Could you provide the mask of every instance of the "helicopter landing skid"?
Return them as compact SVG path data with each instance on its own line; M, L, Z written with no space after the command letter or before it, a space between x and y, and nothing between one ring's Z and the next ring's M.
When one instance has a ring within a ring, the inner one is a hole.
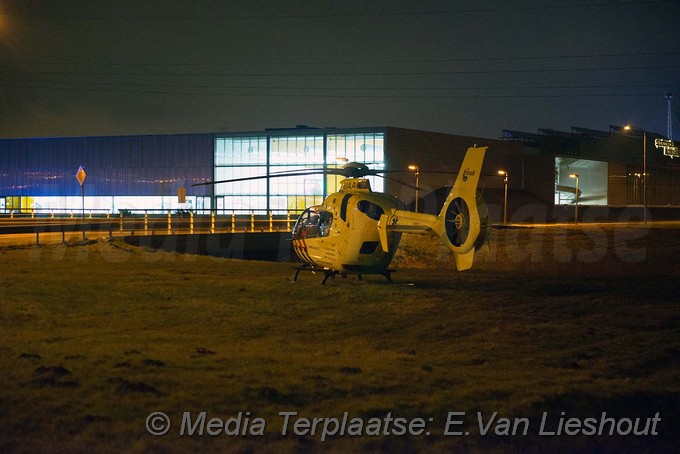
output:
M348 274L356 274L359 281L363 281L362 273L349 271L339 271L316 267L308 264L305 264L294 268L296 270L293 281L296 282L299 274L302 271L310 271L313 273L319 272L320 273L324 273L324 277L321 283L323 286L329 278L335 279L336 275L340 274L343 279L347 278ZM394 283L390 275L396 270L388 269L381 273L377 273L385 277L389 283Z

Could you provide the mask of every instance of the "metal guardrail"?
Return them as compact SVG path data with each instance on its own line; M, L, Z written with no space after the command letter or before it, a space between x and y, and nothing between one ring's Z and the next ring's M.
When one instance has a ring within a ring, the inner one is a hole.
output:
M22 233L59 232L85 230L108 231L112 233L153 234L240 232L268 232L291 231L299 213L294 212L257 214L253 211L248 214L218 214L214 211L204 215L191 212L154 211L150 210L140 213L129 213L119 212L117 217L107 213L90 212L84 217L69 213L60 217L54 212L47 214L25 213L15 214L11 209L9 214L0 215L0 233Z
M40 246L41 242L60 241L64 243L74 235L82 236L83 241L89 237L102 237L187 234L290 232L299 214L292 212L281 214L268 213L263 215L252 212L248 214L218 214L214 212L203 215L197 215L192 212L148 212L127 214L120 212L116 217L108 213L87 213L87 217L73 215L59 216L54 213L40 215L23 213L19 215L12 214L0 214L0 237L11 241L8 235L22 235L24 242L35 234L35 244Z

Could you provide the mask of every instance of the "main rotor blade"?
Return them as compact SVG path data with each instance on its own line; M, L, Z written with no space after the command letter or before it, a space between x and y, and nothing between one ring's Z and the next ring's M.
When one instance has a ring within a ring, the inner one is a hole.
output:
M424 189L416 186L388 176L378 174L374 174L374 176L398 183L412 189L420 191L424 191Z
M316 172L320 172L330 170L330 168L326 167L321 167L319 168L312 168L298 169L286 170L270 172L269 175L277 175L282 174L280 175L295 173Z
M414 172L413 170L393 169L376 170L370 170L368 174L373 175L377 173L408 173L413 174ZM421 174L428 174L432 173L445 174L457 174L459 171L448 171L426 170L419 170L418 172Z
M405 173L412 172L411 170L383 169L384 170L372 169L362 169L355 167L334 168L326 167L301 170L287 170L271 172L267 175L263 175L222 180L192 184L192 186L199 186L256 180L269 178L292 177L315 175L333 175L342 176L348 178L362 178L368 176L375 176L395 182L415 190L424 190L424 189L397 179L383 175L387 173ZM458 173L457 171L437 171L421 170L420 173L433 173L454 175Z
M409 172L413 172L409 170L384 169L369 169L366 173L366 175L375 175L385 173L404 173Z
M283 171L280 173L271 173L268 175L262 175L250 177L245 177L232 179L220 180L208 182L191 184L194 186L213 185L227 183L247 181L271 178L292 177L315 175L336 175L347 176L343 169L326 169L326 172L322 169L311 171L299 171L299 173L286 173L289 171Z

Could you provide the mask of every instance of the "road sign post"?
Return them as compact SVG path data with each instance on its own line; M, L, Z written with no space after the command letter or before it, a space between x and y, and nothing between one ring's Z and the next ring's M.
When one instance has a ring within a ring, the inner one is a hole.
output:
M83 240L85 240L85 190L84 185L87 175L82 165L80 165L78 170L75 176L77 180L81 187L82 199L82 213L81 224L82 230Z

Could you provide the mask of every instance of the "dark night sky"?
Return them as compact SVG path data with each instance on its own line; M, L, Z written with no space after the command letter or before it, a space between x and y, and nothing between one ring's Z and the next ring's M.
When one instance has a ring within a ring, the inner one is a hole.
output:
M419 1L190 1L162 0L76 1L0 0L0 137L137 134L255 130L304 124L321 127L392 126L498 138L503 128L534 132L539 128L569 129L572 125L607 130L609 125L630 123L652 131L666 133L666 92L680 93L680 1L591 0Z

